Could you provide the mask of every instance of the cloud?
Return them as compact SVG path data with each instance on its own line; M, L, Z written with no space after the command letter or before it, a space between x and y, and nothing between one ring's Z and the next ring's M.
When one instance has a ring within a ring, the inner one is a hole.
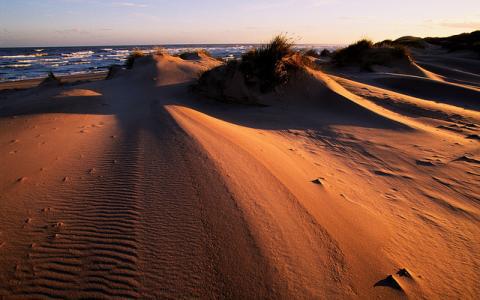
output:
M297 0L274 0L276 1L268 0L260 0L254 3L249 3L244 6L247 10L265 10L278 9L296 7L298 4ZM312 7L320 7L329 4L333 4L339 0L304 0L302 3L303 6Z
M148 5L140 3L128 2L113 2L112 4L113 6L122 7L142 8L148 7Z
M90 31L74 28L68 28L70 29L55 30L55 33L62 35L70 35L74 34L85 35L90 35L91 33Z

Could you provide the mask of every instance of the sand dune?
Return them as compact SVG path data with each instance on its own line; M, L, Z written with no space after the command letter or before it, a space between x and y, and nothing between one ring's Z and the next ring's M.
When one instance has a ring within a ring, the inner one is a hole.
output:
M264 107L217 103L191 92L190 86L202 71L218 66L221 62L202 54L184 59L164 54L138 59L133 70L122 72L110 80L1 93L0 106L0 161L3 171L0 175L0 296L24 298L435 298L474 298L479 294L480 234L479 140L480 122L477 87L461 82L474 79L478 74L450 80L461 71L429 70L427 62L421 67L445 79L382 74L341 76L313 70L284 89L261 99Z

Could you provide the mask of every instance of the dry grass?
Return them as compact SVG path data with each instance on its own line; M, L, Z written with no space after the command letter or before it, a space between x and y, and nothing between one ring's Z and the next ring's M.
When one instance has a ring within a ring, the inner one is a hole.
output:
M186 51L179 54L177 55L181 58L185 60L198 59L200 58L199 55L202 54L206 56L214 58L213 57L213 55L208 51L204 49L200 49L198 50Z
M279 35L272 39L270 43L259 47L248 52L243 55L240 60L232 60L218 67L203 73L200 77L196 89L209 97L219 101L258 105L255 95L271 92L277 88L286 84L293 79L298 72L304 71L307 66L313 67L312 59L303 52L294 51L293 43L285 36Z
M305 62L303 55L294 51L293 47L294 45L290 39L282 35L273 38L271 42L258 48L252 50L244 54L241 59L239 65L240 71L244 74L247 85L258 85L262 92L268 92L277 86L282 85L288 82L293 72L302 68Z
M450 51L460 51L464 50L476 52L480 56L480 30L469 33L465 33L444 38L425 38L426 42L444 47Z
M321 56L321 54L316 50L312 48L313 49L309 49L304 52L304 55L316 58L320 58Z
M410 60L410 55L408 50L406 47L387 41L375 44L369 40L363 39L345 48L338 50L333 54L332 61L335 65L341 67L354 66L358 66L366 70L371 70L372 66L377 65L389 66L396 61L403 60Z

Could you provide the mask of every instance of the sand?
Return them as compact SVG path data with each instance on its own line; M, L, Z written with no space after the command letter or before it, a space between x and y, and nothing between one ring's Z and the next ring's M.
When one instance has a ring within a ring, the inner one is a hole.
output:
M420 57L418 65L426 71L421 75L381 73L327 73L315 70L270 100L266 108L217 103L191 92L191 85L201 72L221 63L201 53L186 60L166 54L138 59L132 71L122 72L112 79L59 86L42 86L31 89L0 92L0 296L23 298L288 298L476 298L480 293L480 225L480 143L480 79L456 60Z

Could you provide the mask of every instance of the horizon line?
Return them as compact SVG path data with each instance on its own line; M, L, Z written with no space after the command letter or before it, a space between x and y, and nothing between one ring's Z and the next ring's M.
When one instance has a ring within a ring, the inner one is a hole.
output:
M177 43L155 44L114 44L92 45L65 45L37 46L14 46L0 47L0 49L30 48L63 48L86 47L131 47L135 46L140 47L152 47L159 46L157 47L166 46L210 46L233 45L245 45L243 46L252 45L261 45L268 44L268 42L260 43L262 42L250 43L245 43L240 43ZM334 46L340 46L347 45L347 43L296 43L293 45L306 46L311 45Z

